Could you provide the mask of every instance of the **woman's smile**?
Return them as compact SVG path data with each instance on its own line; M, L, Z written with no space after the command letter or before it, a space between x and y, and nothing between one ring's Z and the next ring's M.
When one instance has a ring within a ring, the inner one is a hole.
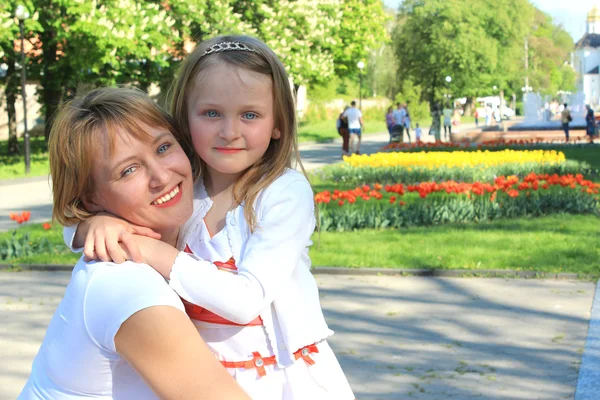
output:
M182 192L181 183L174 188L157 199L150 204L157 207L164 208L172 206L176 204L180 201L182 196Z

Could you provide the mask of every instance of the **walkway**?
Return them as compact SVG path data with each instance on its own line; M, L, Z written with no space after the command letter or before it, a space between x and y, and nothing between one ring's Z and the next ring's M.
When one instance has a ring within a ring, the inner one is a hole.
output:
M359 400L392 400L405 399L428 400L535 400L573 399L596 285L590 282L571 281L511 279L420 278L416 277L320 275L315 276L320 288L321 301L328 323L336 333L330 340ZM25 383L34 357L42 340L48 323L70 278L69 272L0 272L0 345L2 361L0 365L0 399L14 399Z

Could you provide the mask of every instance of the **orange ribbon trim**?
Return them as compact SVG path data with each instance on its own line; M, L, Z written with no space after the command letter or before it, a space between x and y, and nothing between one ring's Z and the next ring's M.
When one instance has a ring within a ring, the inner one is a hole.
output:
M258 352L253 352L253 359L251 360L239 362L221 361L222 365L226 368L237 368L252 369L256 369L259 376L262 377L266 376L265 366L270 365L276 365L276 357L274 356L266 357L262 358Z
M295 358L297 361L300 357L301 358L309 365L313 365L316 363L315 362L310 356L311 353L319 353L318 346L317 348L316 344L312 344L300 349L294 353Z
M244 325L235 323L224 318L206 309L182 299L186 312L190 318L198 321L231 326L260 326L264 324L260 316L256 318L248 324ZM218 268L225 271L232 272L237 271L237 266L235 265L235 261L232 256L227 262L216 262L212 263ZM190 247L186 244L184 251L189 254L194 254Z

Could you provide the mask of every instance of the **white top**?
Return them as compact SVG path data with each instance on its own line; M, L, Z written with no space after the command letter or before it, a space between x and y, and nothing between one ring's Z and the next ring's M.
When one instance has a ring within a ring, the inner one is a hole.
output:
M310 271L311 264L308 252L315 226L313 191L304 175L289 168L285 173L260 193L254 206L258 226L252 234L243 215L243 207L238 207L227 214L225 227L231 250L238 269L238 275L223 273L212 263L182 252L177 258L171 272L170 286L184 299L238 324L247 324L258 316L262 319L270 346L274 351L280 366L292 365L293 353L304 346L318 342L334 333L327 327L320 305L317 284ZM184 227L177 248L184 248L186 243L195 249L202 238L203 219L213 203L200 180L195 186L194 213Z
M416 136L419 137L421 136L422 132L422 128L418 127L417 129L416 127L415 133L416 131Z
M352 107L343 112L343 116L347 118L348 122L348 129L360 129L361 127L360 118L362 118L362 114L360 110L356 107Z
M397 125L404 125L404 120L406 116L406 110L403 108L397 109L397 108L392 111L392 115L394 120L394 124Z
M137 399L158 399L136 372L116 352L114 338L122 323L137 311L154 306L172 306L184 312L183 304L175 292L169 288L164 279L149 266L127 262L125 266L102 262L87 263L81 260L76 265L64 296L51 321L40 349L33 363L31 374L18 400L111 399L135 400Z
M207 345L219 360L232 361L245 361L253 358L253 352L257 351L264 357L272 356L274 352L269 345L265 328L257 325L244 327L199 321L191 319ZM199 236L202 240L188 246L192 252L205 260L213 262L227 262L233 255L230 247L226 228L211 237L205 222L200 228ZM224 274L236 272L223 270Z

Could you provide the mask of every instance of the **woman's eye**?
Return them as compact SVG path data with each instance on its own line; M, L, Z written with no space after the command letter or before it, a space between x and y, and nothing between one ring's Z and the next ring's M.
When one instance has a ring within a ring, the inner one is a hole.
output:
M137 170L137 167L133 166L131 166L122 171L121 176L121 177L125 177L129 175Z
M219 117L218 116L218 112L217 112L213 110L209 110L211 111L207 111L206 110L205 115L211 118Z
M157 151L158 151L159 154L162 154L166 152L171 146L170 144L164 144L160 146Z
M245 119L252 120L256 118L257 118L257 114L250 112L246 113L245 112L244 117Z

